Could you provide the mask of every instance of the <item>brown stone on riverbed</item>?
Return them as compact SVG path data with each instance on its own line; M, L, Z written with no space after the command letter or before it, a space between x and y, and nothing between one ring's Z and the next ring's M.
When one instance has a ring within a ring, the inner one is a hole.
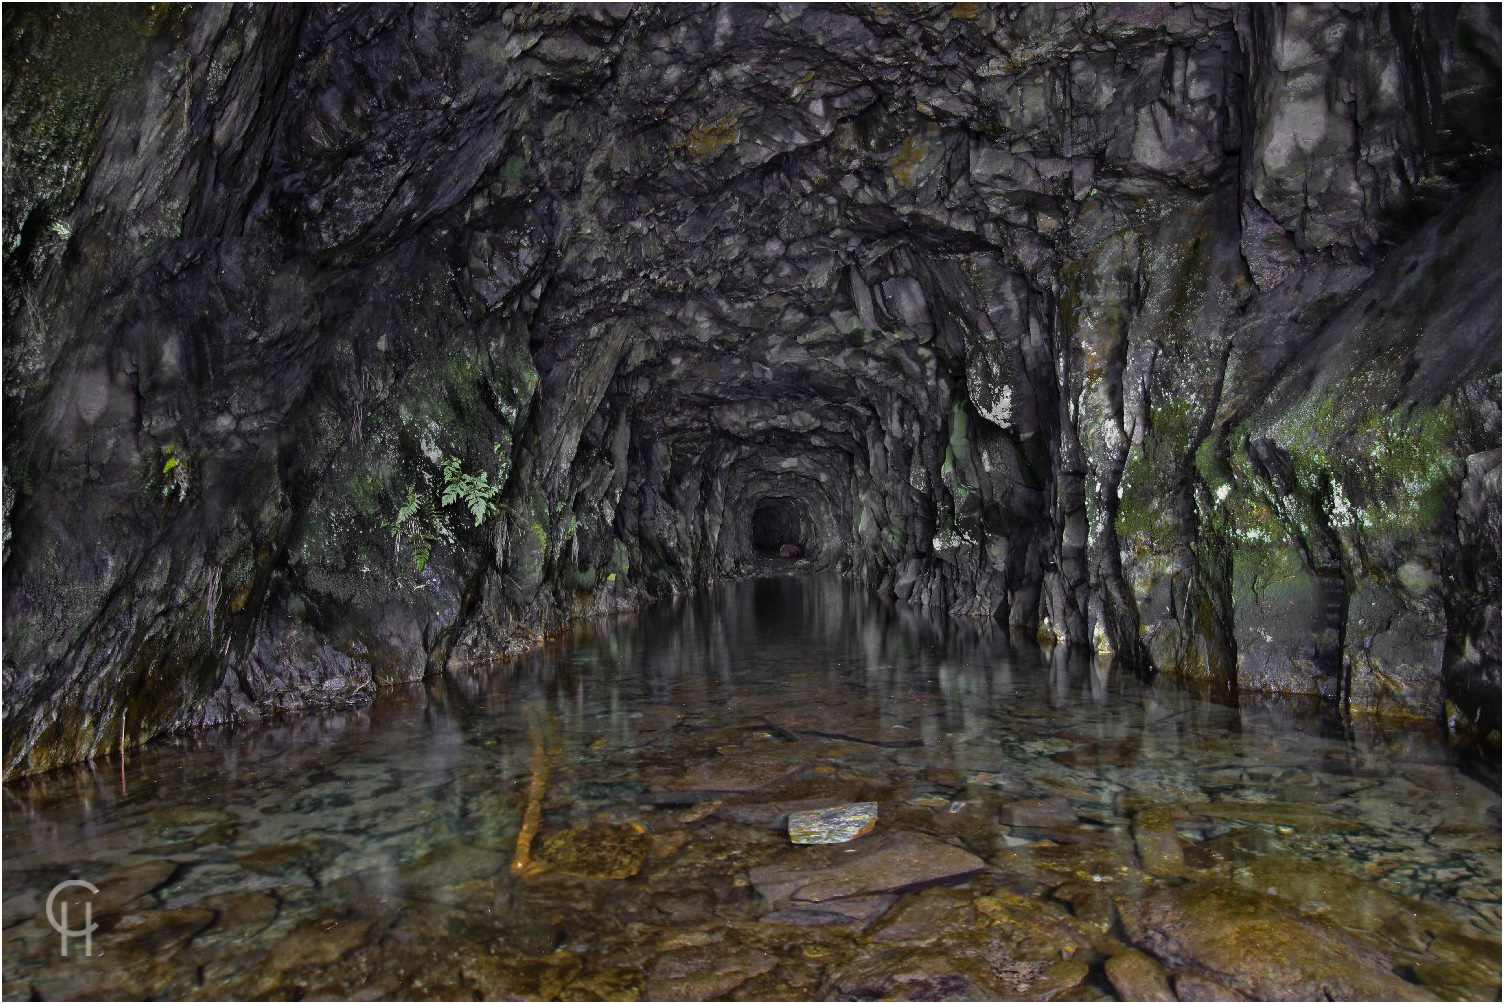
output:
M630 824L612 824L600 826L577 827L547 836L536 858L545 869L590 878L625 879L637 874L652 848L652 840L641 827Z
M721 756L697 764L666 787L681 791L711 791L716 792L749 791L764 787L804 769L805 764L785 758L755 755Z
M1001 812L1001 821L1006 824L1027 827L1057 827L1073 825L1078 821L1077 814L1068 799L1057 796L1046 798L1034 798L1015 801L1004 807Z
M861 802L790 813L788 821L788 831L791 842L804 845L845 843L871 832L877 821L877 802Z
M303 966L328 966L363 944L374 922L366 918L322 917L305 919L297 924L272 949L267 958L268 971L280 971Z
M101 917L113 913L132 903L167 881L177 869L177 863L167 860L152 860L133 865L106 876L102 881L98 881L99 892L91 897L93 917Z
M866 900L876 895L901 893L931 886L961 882L986 870L985 862L972 853L937 839L904 830L869 838L852 845L822 845L793 849L768 864L751 869L748 877L755 890L776 907L831 912L841 900Z
M1174 1001L1178 998L1172 993L1162 968L1157 962L1143 953L1128 948L1109 958L1105 964L1105 972L1119 998L1125 1001Z
M748 947L719 944L680 948L666 952L658 957L647 977L646 995L649 1000L688 1001L723 999L726 994L751 978L771 971L779 962L775 956Z
M1200 973L1257 1000L1437 1000L1429 991L1394 974L1395 962L1380 950L1330 923L1292 910L1275 899L1219 880L1209 880L1155 892L1134 904L1120 903L1124 928L1133 942L1171 967Z
M1213 980L1190 974L1182 974L1175 979L1175 991L1179 1000L1185 1002L1213 1002L1242 1001L1248 998Z
M1047 961L1026 961L1011 959L1001 952L970 949L951 951L937 947L904 947L874 948L829 975L819 997L828 1000L1028 1000L1091 999L1065 996L1079 988L1088 975L1088 965L1076 959L1055 959Z
M106 944L109 949L117 949L126 945L138 952L169 957L215 920L214 911L202 909L159 909L127 914L109 933Z

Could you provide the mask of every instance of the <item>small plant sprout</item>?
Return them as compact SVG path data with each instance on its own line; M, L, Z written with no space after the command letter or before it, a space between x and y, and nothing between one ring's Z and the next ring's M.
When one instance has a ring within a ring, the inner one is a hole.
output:
M166 458L162 471L163 482L161 492L163 499L169 498L176 491L180 502L186 498L189 479L186 465L176 453L176 446L169 444L162 447L162 451Z

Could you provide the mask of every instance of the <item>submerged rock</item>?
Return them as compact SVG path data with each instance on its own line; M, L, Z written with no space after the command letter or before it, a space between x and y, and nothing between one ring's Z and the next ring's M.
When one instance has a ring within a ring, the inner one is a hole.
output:
M872 928L870 935L872 942L916 942L928 944L945 938L956 930L976 928L980 919L973 905L973 896L964 891L946 888L931 888L905 897Z
M773 906L790 910L840 914L853 919L868 919L881 901L871 897L912 891L936 885L958 883L986 871L986 864L973 853L930 837L902 831L887 833L847 848L831 846L787 853L749 871L748 878L753 888Z
M670 1001L694 1001L724 999L727 993L751 978L771 971L779 962L775 955L753 949L719 944L710 946L675 949L660 955L648 973L645 989L647 999Z
M1026 827L1043 827L1066 826L1077 822L1078 815L1067 798L1058 797L1026 799L1013 802L1003 807L1001 818L1005 824Z
M545 836L536 856L537 863L545 869L588 878L625 879L637 875L653 848L652 838L639 826L631 824L606 825L578 827Z
M306 966L329 966L364 944L373 926L372 919L357 917L323 917L301 921L272 948L268 958L268 966L274 971Z
M731 792L749 791L764 787L805 769L803 764L780 758L749 755L745 756L720 756L697 765L669 785L672 789L688 791Z
M871 832L877 821L877 804L872 801L790 813L788 819L788 832L791 842L798 844L834 844L847 842Z
M1163 968L1149 956L1139 952L1128 950L1112 955L1105 964L1105 974L1122 1001L1175 1001L1180 999L1170 988Z
M1124 928L1134 943L1167 965L1206 976L1257 1000L1437 1000L1426 988L1396 976L1397 961L1373 945L1324 920L1292 910L1277 900L1216 879L1154 892L1135 903L1120 903Z
M1209 1002L1240 1001L1250 999L1215 980L1189 973L1182 973L1176 977L1174 985L1176 998L1181 1001L1192 1002Z
M1077 999L1090 970L1086 962L1056 950L1045 955L1016 954L1015 946L997 938L991 929L958 929L929 945L870 946L854 961L832 971L823 989L824 999L857 1000L975 1000L980 1001Z

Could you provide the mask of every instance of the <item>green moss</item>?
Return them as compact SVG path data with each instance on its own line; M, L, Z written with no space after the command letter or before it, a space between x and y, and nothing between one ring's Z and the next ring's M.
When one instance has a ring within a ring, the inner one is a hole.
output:
M961 397L954 402L950 419L949 436L940 472L942 482L951 490L958 511L965 506L976 490L965 484L958 473L958 466L971 468L968 407L965 398Z
M520 183L524 174L525 162L521 156L514 155L505 162L501 171L502 176L509 187L516 188Z
M368 518L375 518L379 512L380 496L380 487L375 476L357 471L350 474L346 482L347 495L353 507L362 515Z
M1130 457L1121 482L1114 527L1121 542L1138 536L1141 546L1175 534L1177 527L1172 508L1181 490L1180 486L1195 427L1195 417L1191 403L1182 400L1172 399L1150 409L1148 428L1142 446Z
M15 251L31 209L36 203L53 200L54 215L62 216L77 198L86 176L95 129L110 95L137 71L147 50L146 41L161 34L179 41L191 4L34 4L8 8L4 26L7 165L27 164L26 171L6 173L5 251ZM49 228L54 235L66 240L66 224L55 218Z
M510 525L521 532L512 535L508 559L513 583L525 594L537 589L542 580L549 549L549 536L545 525L549 506L541 491L535 490L530 497L519 502L522 511L514 514L516 521Z
M1245 593L1256 601L1278 601L1287 597L1306 598L1311 590L1311 578L1297 549L1287 544L1274 545L1244 545L1233 549L1233 573L1234 593Z
M612 557L609 566L611 573L608 577L608 581L614 581L618 575L625 577L630 573L630 555L624 542L618 538L613 540Z
M1385 397L1385 367L1382 360L1373 370L1356 372L1333 384L1273 427L1278 441L1288 449L1299 488L1323 513L1328 524L1337 529L1362 527L1383 532L1421 531L1433 527L1444 511L1453 478L1455 423L1447 403L1398 410L1381 403Z
M1194 465L1202 481L1214 492L1231 482L1231 473L1225 460L1219 452L1217 437L1209 436L1198 445L1194 458Z
M684 149L695 159L705 163L713 160L723 151L738 141L740 135L736 117L732 113L727 113L717 120L697 123L689 132L685 139L676 145L676 149Z
M1182 243L1174 259L1176 275L1170 280L1169 299L1165 306L1164 323L1169 330L1192 330L1195 316L1202 306L1202 291L1199 282L1209 269L1206 234L1199 230L1186 241Z

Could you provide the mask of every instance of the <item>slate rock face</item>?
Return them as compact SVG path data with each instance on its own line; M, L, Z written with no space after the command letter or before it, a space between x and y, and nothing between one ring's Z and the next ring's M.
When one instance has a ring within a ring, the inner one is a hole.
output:
M1442 717L1482 739L1497 731L1499 659L1498 7L1041 6L936 8L227 6L19 11L5 21L4 432L6 773L34 770L144 741L164 730L362 700L375 688L518 650L572 619L759 568L753 516L771 506L812 569L840 570L910 603L1010 621L1166 670L1254 688L1321 694L1352 709Z

